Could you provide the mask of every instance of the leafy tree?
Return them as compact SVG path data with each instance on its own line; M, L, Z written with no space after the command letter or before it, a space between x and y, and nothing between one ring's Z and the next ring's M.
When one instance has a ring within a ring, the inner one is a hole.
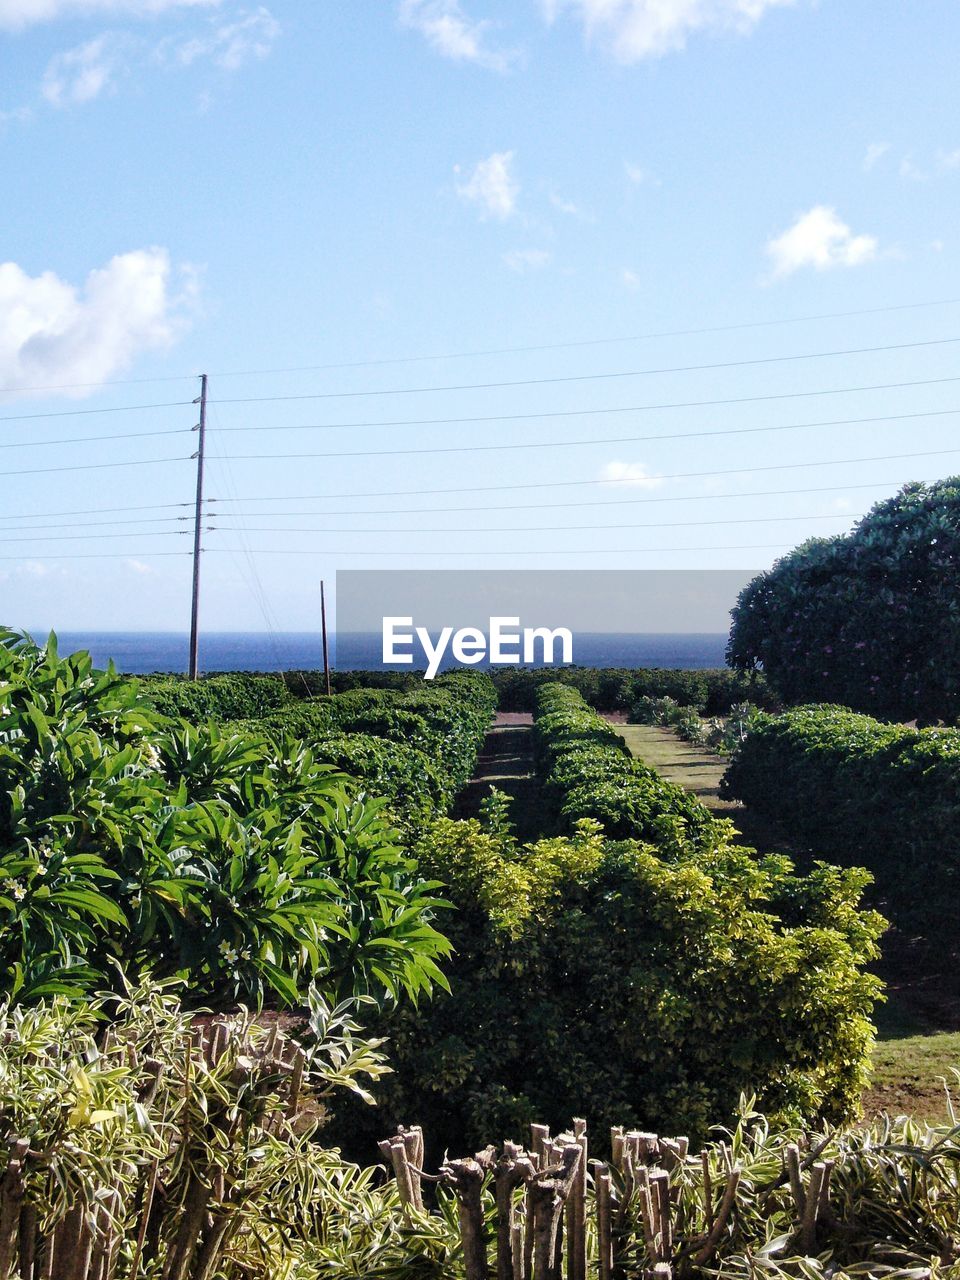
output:
M736 604L727 655L729 664L742 670L761 669L787 702L836 703L885 718L955 721L960 713L960 478L954 477L929 485L910 483L892 498L877 504L847 536L809 540L748 584Z

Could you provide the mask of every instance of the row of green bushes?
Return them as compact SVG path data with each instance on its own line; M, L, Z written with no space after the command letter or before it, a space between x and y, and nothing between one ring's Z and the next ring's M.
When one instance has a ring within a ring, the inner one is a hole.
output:
M191 1000L297 1003L313 981L334 997L368 994L379 1000L423 992L442 978L435 962L449 949L432 924L438 905L374 801L297 739L286 736L281 748L266 735L166 720L143 706L140 688L111 671L95 671L88 653L59 658L53 636L43 649L17 633L0 630L0 992L24 1000L112 987L122 974L188 978Z
M709 848L721 843L729 833L728 823L713 818L704 806L681 786L666 781L659 773L632 757L622 737L570 686L554 683L540 687L534 729L534 749L543 802L546 829L569 834L583 817L597 820L606 836L616 839L642 839L655 843L661 855L690 847Z
M277 741L289 735L306 740L316 758L328 762L361 781L369 793L387 800L391 816L409 833L419 824L449 810L455 798L472 775L478 753L496 705L496 693L488 677L479 672L453 672L428 683L421 681L408 691L358 688L328 697L314 697L272 710L255 722L245 721L243 728L255 728Z
M739 800L778 823L794 843L806 843L818 853L842 862L864 864L873 873L891 913L898 921L924 917L927 924L945 914L955 919L960 899L960 729L917 729L882 722L842 707L814 705L793 708L777 716L760 716L733 757L722 782L722 794Z
M560 1126L574 1112L602 1130L610 1123L667 1128L699 1138L734 1112L740 1092L755 1092L777 1116L836 1119L856 1112L872 1033L869 1017L880 983L863 971L876 955L882 920L859 907L867 873L823 865L800 877L785 857L762 858L723 839L708 851L678 838L668 845L604 839L597 822L581 818L570 834L521 845L504 819L503 798L493 794L478 820L441 819L425 829L414 850L421 872L443 883L442 893L456 908L443 923L454 950L444 969L451 987L417 1009L397 1009L370 1023L371 1032L388 1039L394 1073L377 1084L378 1117L352 1105L337 1115L330 1137L355 1155L377 1136L376 1127L415 1118L425 1126L437 1158L445 1148L477 1150L493 1134L515 1134L533 1120Z
M535 711L538 692L543 685L560 682L577 690L589 705L600 711L628 711L640 697L669 697L706 715L725 715L733 705L748 700L764 706L774 706L774 699L761 673L736 671L726 668L694 670L662 668L509 668L493 670L491 677L499 695L501 709L507 711Z

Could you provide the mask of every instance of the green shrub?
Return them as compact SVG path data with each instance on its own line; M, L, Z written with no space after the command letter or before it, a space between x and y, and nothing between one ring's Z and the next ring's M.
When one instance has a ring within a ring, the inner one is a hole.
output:
M496 669L490 674L500 698L500 709L507 711L535 711L537 692L543 684L561 683L576 689L590 706L599 711L626 711L641 697L661 698L667 697L709 715L725 714L733 704L748 699L765 706L775 705L762 673L738 671L727 668L694 670L659 668L510 668Z
M110 671L95 672L86 653L61 660L52 637L45 650L10 632L0 633L0 990L25 1000L115 983L117 961L127 972L189 977L191 999L297 1001L313 979L333 995L416 996L441 978L435 962L448 948L430 922L438 906L379 811L383 802L356 797L354 785L291 736L280 741L177 722L164 724L139 701L139 687Z
M875 955L881 920L857 908L866 873L823 866L798 878L785 858L754 859L751 851L723 845L707 854L692 853L664 862L648 844L605 841L591 821L580 822L574 834L523 847L475 822L444 819L426 832L416 851L422 867L446 883L445 893L458 907L447 926L455 950L449 971L451 990L411 1017L398 1010L374 1027L389 1038L395 1074L381 1084L379 1126L415 1116L440 1148L475 1150L493 1135L516 1135L532 1119L561 1126L571 1114L583 1115L602 1132L613 1122L702 1137L710 1124L728 1119L742 1090L754 1091L777 1115L838 1118L856 1110L871 1033L868 1017L879 983L862 969ZM355 1135L362 1120L352 1107L335 1136Z
M197 681L178 676L146 677L137 680L144 701L162 714L187 720L195 724L213 720L256 718L294 701L285 677L281 675L240 672L209 675Z
M920 923L931 937L944 917L954 922L960 901L960 730L916 729L887 724L837 706L798 706L776 717L759 716L734 755L721 784L722 794L736 798L775 821L796 840L833 859L868 866L891 914L900 922Z
M929 486L917 483L905 486L897 496L877 504L848 535L810 540L776 562L772 569L754 579L742 592L735 611L727 656L730 665L743 669L761 668L787 703L837 703L887 719L955 722L960 714L960 516L960 479L954 477Z
M538 713L535 722L535 751L544 805L545 829L569 834L583 817L597 820L607 836L616 839L638 838L656 842L662 855L688 847L712 848L729 836L729 823L713 818L704 806L680 786L667 782L656 772L631 756L622 738L609 723L586 705L577 691L561 684L543 685L538 695Z

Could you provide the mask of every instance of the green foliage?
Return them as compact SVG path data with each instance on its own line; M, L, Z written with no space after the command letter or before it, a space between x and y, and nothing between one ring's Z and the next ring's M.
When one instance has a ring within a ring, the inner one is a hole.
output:
M416 1117L439 1147L474 1150L492 1135L516 1135L532 1119L558 1125L571 1114L585 1115L601 1132L611 1122L703 1136L711 1122L731 1115L741 1091L751 1090L778 1115L839 1118L856 1111L872 1029L868 1017L880 984L862 970L875 955L882 920L857 906L867 873L824 866L800 878L785 858L756 859L751 852L724 844L707 853L688 851L665 862L649 844L604 841L596 823L581 820L573 834L519 847L508 832L485 829L479 822L443 819L426 832L416 852L422 868L443 881L457 910L446 926L454 946L449 996L440 996L413 1017L399 1010L375 1025L389 1039L395 1074L382 1083L380 1126ZM352 1108L337 1120L337 1135L374 1135Z
M548 827L559 832L571 832L582 817L597 820L605 834L614 839L635 838L656 842L662 857L691 847L710 848L722 843L729 836L729 823L713 818L702 804L680 786L665 781L655 770L632 758L622 738L609 723L586 705L577 690L557 683L542 686L538 694L538 712L535 724L535 749Z
M24 1208L20 1238L48 1240L58 1226L68 1256L54 1255L54 1276L74 1275L69 1216L82 1217L94 1233L95 1257L108 1250L114 1255L110 1274L124 1280L164 1274L239 1280L252 1275L314 1280L325 1253L329 1265L337 1255L336 1227L349 1224L350 1245L361 1246L360 1207L367 1202L367 1247L375 1220L381 1261L397 1255L404 1234L394 1187L375 1193L377 1213L369 1213L374 1171L353 1168L316 1143L313 1132L324 1099L351 1089L360 1095L386 1069L376 1043L361 1041L348 1007L332 1008L315 994L311 1005L300 1095L315 1116L290 1103L290 1069L297 1046L275 1027L271 1030L244 1017L198 1027L164 988L149 986L82 1007L60 1000L34 1008L0 1006L0 1137L6 1146L21 1141L29 1148L20 1203L10 1194L16 1251L16 1220ZM1 1247L5 1275L12 1257L7 1240L8 1212ZM83 1239L73 1232L73 1247L83 1255Z
M877 504L847 536L810 540L776 562L772 569L754 579L741 594L736 609L726 658L739 669L761 668L787 702L838 703L888 719L956 722L960 706L960 479L953 477L931 485L909 484L896 496Z
M455 672L407 690L356 688L328 697L316 697L276 710L256 721L243 721L244 730L259 730L274 738L293 733L309 742L315 756L360 779L371 795L386 798L391 816L407 834L427 820L447 811L470 777L497 701L491 679L481 672Z
M875 876L889 913L899 922L922 923L931 935L944 917L954 925L960 900L960 730L916 729L884 723L838 706L803 706L774 717L759 716L734 755L721 784L722 794L739 799L779 824L795 839L839 861L865 864Z
M180 676L142 677L137 681L144 701L164 715L187 720L195 724L210 720L257 718L274 709L289 704L295 699L290 687L295 687L290 678L281 674L265 674L244 672L208 675L196 681Z
M138 701L138 687L109 671L96 673L86 653L60 659L53 638L43 650L10 632L0 636L0 989L26 1001L62 992L73 995L116 980L116 963L129 972L189 976L191 999L296 1002L313 979L333 995L417 996L443 980L435 963L449 948L430 923L439 905L379 811L383 803L355 796L353 784L292 737L280 741L180 723L165 724Z
M499 695L501 709L509 711L535 711L538 690L545 684L561 683L577 690L588 704L598 711L629 710L640 697L669 698L708 715L724 715L732 705L747 698L764 706L773 705L773 699L761 673L737 671L727 668L694 670L659 668L509 668L493 670L491 677Z

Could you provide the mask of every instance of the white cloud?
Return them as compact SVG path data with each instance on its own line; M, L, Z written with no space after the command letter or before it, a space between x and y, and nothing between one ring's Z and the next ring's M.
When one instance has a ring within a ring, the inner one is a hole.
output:
M615 57L623 63L632 63L650 57L657 57L684 48L688 36L696 33L729 30L744 34L750 31L769 9L792 6L797 0L541 0L541 6L548 21L553 21L563 10L571 10L581 18L588 38L599 36L611 49Z
M572 217L581 217L582 213L578 206L573 202L565 199L555 193L550 195L550 203L559 212Z
M624 161L624 171L629 181L636 186L644 185L661 186L660 180L653 174L639 165L629 161Z
M621 278L624 285L631 291L638 291L642 284L642 280L639 274L630 268L624 268L621 274Z
M125 562L128 568L140 575L152 574L153 570L150 566L139 560L132 558L128 558Z
M537 249L528 249L524 250L514 250L503 254L503 261L510 269L520 273L540 269L548 265L552 256L548 251Z
M601 482L644 488L652 488L657 487L663 483L660 478L650 473L649 469L643 464L618 461L611 461L604 465L599 478Z
M518 57L514 51L490 48L487 42L487 34L492 25L488 20L472 20L463 11L458 0L400 0L399 19L402 25L419 32L433 49L442 56L457 62L470 62L490 70L505 72Z
M938 154L937 161L939 169L943 171L955 170L960 168L960 148L949 152L941 152Z
M159 247L117 255L103 267L91 272L80 289L50 271L32 277L14 262L0 263L0 389L74 383L100 383L129 365L140 352L169 346L183 329L196 289L191 272L181 269L176 283L167 252Z
M506 221L514 212L520 187L513 173L514 151L493 153L474 167L466 181L457 183L456 189L461 198L477 205L484 214ZM453 172L459 174L460 169L458 165Z
M799 216L790 228L767 243L766 252L772 263L774 278L784 277L806 266L821 270L842 266L850 267L870 262L878 255L878 240L872 235L854 235L848 225L841 220L833 208L820 205Z
M18 30L29 26L61 19L90 16L119 15L131 17L151 17L168 10L196 7L210 7L219 4L221 0L0 0L0 29Z
M923 182L928 180L929 174L915 165L911 156L907 155L901 159L899 167L899 175L901 179L912 181Z
M235 71L251 60L262 60L268 56L281 30L280 25L267 8L260 6L256 11L234 21L217 25L207 34L182 43L177 47L175 55L180 64L189 65L200 59L209 59L224 70Z
M865 172L870 172L890 149L890 144L885 142L869 143L862 163L862 167Z
M122 40L109 32L55 56L48 65L42 81L41 92L48 103L55 107L62 107L90 102L111 87L122 66Z

